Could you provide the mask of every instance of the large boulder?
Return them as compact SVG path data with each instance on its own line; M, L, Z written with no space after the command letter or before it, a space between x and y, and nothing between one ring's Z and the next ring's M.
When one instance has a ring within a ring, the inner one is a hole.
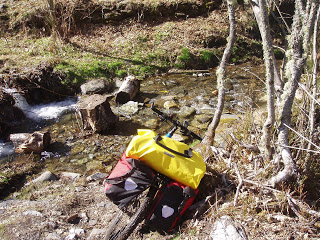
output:
M95 80L92 80L80 86L82 95L93 94L102 94L108 92L112 89L112 85L108 80L104 79L99 79Z
M117 123L119 119L112 111L109 104L108 100L108 96L99 95L95 94L83 98L77 103L79 112L81 116L84 130L91 130L94 132L102 132L113 127Z

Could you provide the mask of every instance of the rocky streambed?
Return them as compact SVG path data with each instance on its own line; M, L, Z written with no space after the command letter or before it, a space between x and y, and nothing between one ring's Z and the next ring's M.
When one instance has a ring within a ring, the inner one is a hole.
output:
M101 134L91 134L82 130L78 114L72 111L64 114L47 126L39 125L34 126L34 130L50 131L52 140L52 144L42 154L21 154L3 158L1 172L26 170L17 180L19 184L11 185L6 200L0 203L0 235L5 239L100 239L117 209L104 197L102 182L104 178L111 170L120 157L127 144L138 128L150 128L163 133L172 127L160 121L152 112L150 108L150 103L156 104L161 110L174 115L181 121L187 120L192 130L203 136L215 110L217 92L214 72L194 72L192 73L173 73L150 78L141 82L140 93L134 100L122 105L115 104L114 98L110 98L111 109L119 117L119 121L113 129ZM232 126L232 122L237 120L246 110L247 105L252 103L254 98L258 98L261 92L260 82L254 80L248 72L240 69L252 67L248 65L232 67L229 73L227 88L228 93L225 113L222 118L222 123L218 133L223 137L224 131ZM205 239L210 233L207 221L195 224L197 239ZM170 239L177 233L168 236L161 236L156 233L149 233L144 235L144 239L155 234L157 238ZM52 175L48 179L36 178L48 170ZM218 184L216 176L211 179L213 185Z

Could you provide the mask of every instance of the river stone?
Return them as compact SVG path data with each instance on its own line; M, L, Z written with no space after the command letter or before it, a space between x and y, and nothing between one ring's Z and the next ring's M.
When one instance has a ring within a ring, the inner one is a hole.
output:
M99 172L93 174L92 175L87 177L86 180L89 181L103 180L104 179L108 176L108 174Z
M138 107L138 102L130 101L126 103L119 107L118 110L119 110L121 114L126 115L133 115L138 112L139 108Z
M104 79L99 79L97 80L93 80L86 83L80 86L82 95L93 94L101 94L107 92L109 92L111 89L111 85L109 81Z
M37 178L32 181L32 183L42 182L47 181L54 181L58 179L54 174L49 171L46 171Z
M209 116L203 114L201 115L197 115L195 116L195 120L196 120L200 123L202 124L205 123L209 122L212 118Z
M151 119L147 121L142 124L148 128L154 129L156 128L158 124L158 120L156 119Z
M180 108L178 115L183 118L189 117L189 116L193 115L196 111L194 107L193 107L184 106Z
M211 239L216 240L216 239L223 240L248 240L247 235L244 229L240 224L236 222L229 216L225 215L225 216L220 217L214 224L213 228L210 234Z
M208 122L206 123L200 123L196 120L192 120L194 121L191 121L190 126L203 130L206 130L208 126L209 123Z
M95 161L91 161L86 164L86 170L88 171L101 169L102 167L102 163L103 162L99 161L93 160Z
M170 101L166 101L163 106L164 108L168 110L173 108L178 109L178 107L177 103L173 100L168 100Z

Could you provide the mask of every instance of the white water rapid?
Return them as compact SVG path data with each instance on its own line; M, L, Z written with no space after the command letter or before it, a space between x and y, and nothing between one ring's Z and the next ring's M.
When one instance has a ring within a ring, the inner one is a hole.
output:
M5 91L13 96L15 100L15 106L19 108L24 112L27 117L35 121L39 121L46 120L55 119L62 115L64 113L71 110L75 110L77 99L75 98L70 98L63 101L58 102L54 102L46 104L33 105L29 105L24 97L15 89L4 89Z
M69 111L74 111L76 107L77 99L75 98L70 98L63 101L57 102L52 102L47 104L29 105L24 97L15 89L11 89L3 88L5 92L9 93L15 100L15 106L21 109L25 113L26 117L36 122L39 122L47 120L53 120L59 118L63 114ZM9 142L5 142L0 139L0 158L5 157L14 153L14 146Z

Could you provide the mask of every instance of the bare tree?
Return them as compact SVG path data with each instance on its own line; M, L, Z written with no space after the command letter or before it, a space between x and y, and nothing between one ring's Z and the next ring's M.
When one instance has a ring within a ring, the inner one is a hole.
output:
M271 140L271 131L274 125L275 119L275 97L274 78L278 79L278 89L280 90L282 87L282 82L276 68L275 59L273 51L272 41L270 31L267 8L267 4L266 0L252 0L251 5L256 17L261 35L263 44L264 59L266 70L266 78L267 100L267 107L268 115L267 119L264 124L263 129L263 138L262 136L263 151L267 159L271 159L272 155Z
M208 129L202 142L204 145L208 147L212 145L214 140L215 135L215 131L219 123L222 113L224 107L225 95L225 81L226 69L232 50L233 45L235 40L236 29L235 12L235 1L231 0L227 0L228 12L229 15L230 29L228 41L226 48L225 48L223 56L219 66L216 72L217 77L218 93L218 102L214 117L212 121L208 127ZM207 150L206 154L209 152Z
M316 11L319 1L308 1L305 8L300 0L296 0L295 8L295 13L293 17L292 29L288 49L286 56L288 60L286 71L286 75L288 79L284 87L283 95L281 95L278 118L280 124L278 128L278 149L284 166L283 170L279 172L267 182L273 186L287 180L291 177L297 174L296 164L292 156L289 146L289 140L288 136L289 132L289 127L291 123L292 112L292 108L295 95L302 73L304 67L309 53L309 45L311 34L313 30L314 22L316 14Z
M316 103L317 87L317 72L318 68L317 49L317 45L318 27L318 23L320 19L320 5L319 5L315 22L314 27L313 38L313 42L312 55L313 59L312 80L312 85L311 83L312 91L312 97L310 106L309 119L309 138L312 143L314 141L315 123L315 107ZM305 166L303 170L304 173L307 173L309 170L311 162L310 157L310 153L308 153L305 162ZM310 150L312 145L313 144L309 143L307 149Z

